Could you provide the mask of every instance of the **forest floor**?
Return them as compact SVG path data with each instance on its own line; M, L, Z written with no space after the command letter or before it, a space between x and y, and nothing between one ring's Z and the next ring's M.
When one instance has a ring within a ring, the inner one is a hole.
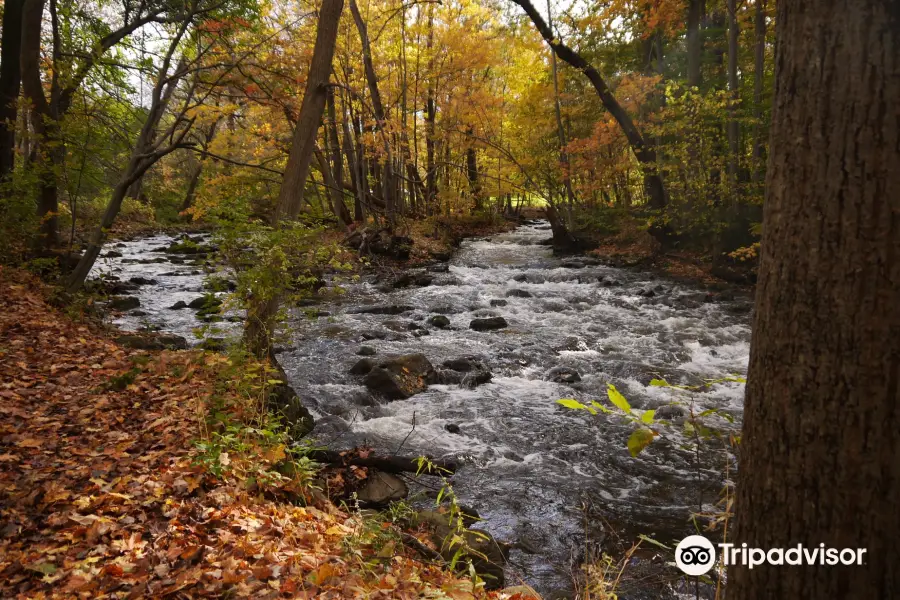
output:
M486 592L404 547L388 519L350 514L271 468L284 458L284 449L247 440L217 457L220 470L211 469L197 442L209 439L209 416L214 407L239 406L239 399L222 397L221 375L230 360L223 355L193 351L135 351L118 346L99 327L65 313L48 303L51 290L20 271L3 268L0 272L0 548L0 596L8 598L130 597L379 598L529 598L523 593Z

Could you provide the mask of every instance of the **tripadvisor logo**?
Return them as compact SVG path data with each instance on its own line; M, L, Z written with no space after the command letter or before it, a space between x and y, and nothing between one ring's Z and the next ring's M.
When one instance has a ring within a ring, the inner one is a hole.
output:
M705 536L691 535L680 541L675 550L675 558L677 567L686 574L696 576L705 574L711 570L716 560L716 551L714 545Z
M801 544L788 548L774 548L767 550L751 547L744 543L738 546L732 543L722 543L717 545L721 549L723 565L745 566L751 569L764 564L777 566L786 565L796 566L803 565L833 566L838 565L864 565L867 548L838 548L826 547L824 542L817 547L806 547ZM697 576L705 574L710 571L716 562L717 554L715 546L705 536L691 535L680 541L675 550L675 561L679 569L687 575Z

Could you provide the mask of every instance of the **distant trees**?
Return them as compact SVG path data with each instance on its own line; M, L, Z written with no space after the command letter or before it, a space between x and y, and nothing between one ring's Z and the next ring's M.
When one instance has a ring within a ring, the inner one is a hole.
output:
M807 547L866 548L865 566L765 568L729 568L727 598L737 600L765 598L892 598L900 587L900 515L896 500L900 494L900 245L900 116L896 104L900 91L900 25L895 4L871 0L827 2L816 0L778 0L776 76L761 260L740 453L740 468L737 487L735 543L764 548Z

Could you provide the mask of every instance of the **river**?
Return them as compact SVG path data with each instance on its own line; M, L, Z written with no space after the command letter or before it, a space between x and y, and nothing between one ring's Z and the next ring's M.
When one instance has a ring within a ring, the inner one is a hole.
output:
M571 588L571 573L586 547L613 547L613 536L645 534L668 544L690 531L690 511L711 509L733 460L718 441L703 441L699 458L683 428L684 412L717 409L705 421L713 427L739 427L744 384L726 381L695 392L647 385L653 377L688 385L746 373L750 334L750 298L740 293L707 297L707 290L638 271L614 268L581 258L556 258L542 241L550 235L546 223L533 222L506 233L464 241L444 272L430 272L431 285L387 291L372 275L346 287L346 294L315 307L318 313L297 309L291 341L281 345L279 358L299 395L317 418L316 437L340 448L364 443L382 451L456 459L463 464L452 482L461 503L475 507L484 520L480 525L498 539L515 544L507 572L507 585L522 579L550 598ZM169 310L174 301L192 301L202 290L203 271L192 265L172 265L150 251L168 245L170 235L120 243L95 269L125 279L138 275L157 281L137 289L143 315L125 314L116 323L124 329L152 327L190 337L199 324L191 310ZM374 399L349 370L361 345L372 346L379 356L421 352L436 366L449 359L474 356L494 374L490 382L471 389L457 385L435 385L411 398L388 403ZM613 383L635 409L657 408L671 422L640 456L631 457L625 443L635 426L618 415L595 414L559 407L558 398L605 403L608 383ZM468 328L473 317L504 316L508 328L482 333ZM554 382L549 371L564 366L578 374L580 382ZM358 312L369 306L405 306L413 309L396 315ZM441 329L428 324L427 318L445 314L451 326ZM236 331L240 324L224 322L225 331Z

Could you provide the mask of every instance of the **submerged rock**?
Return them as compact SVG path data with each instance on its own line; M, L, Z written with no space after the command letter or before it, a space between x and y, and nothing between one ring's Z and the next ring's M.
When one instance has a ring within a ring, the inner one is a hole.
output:
M479 370L468 373L464 376L460 384L462 386L471 389L483 384L488 383L492 380L492 373L486 370Z
M525 290L517 289L513 289L506 292L505 296L508 297L529 298L533 297L533 294Z
M436 372L433 366L423 354L415 353L396 357L379 362L368 372L363 382L368 388L383 395L391 400L404 399L426 390L429 384L437 381Z
M136 285L154 285L158 283L158 281L151 278L147 278L139 276L129 278L129 282Z
M444 429L450 433L455 434L461 434L461 430L459 425L450 423L444 426Z
M502 317L488 317L486 318L481 318L473 319L470 323L470 329L477 331L487 331L500 329L508 327L507 321Z
M374 356L377 352L375 348L370 346L361 346L357 351L356 355L363 356Z
M493 307L503 307L508 305L508 301L504 299L491 299L490 302L490 306Z
M435 327L443 329L450 326L450 322L449 318L443 315L434 315L428 319L428 323L429 323Z
M576 370L569 367L562 366L558 366L549 370L545 376L545 379L558 383L571 384L581 381L581 376Z

